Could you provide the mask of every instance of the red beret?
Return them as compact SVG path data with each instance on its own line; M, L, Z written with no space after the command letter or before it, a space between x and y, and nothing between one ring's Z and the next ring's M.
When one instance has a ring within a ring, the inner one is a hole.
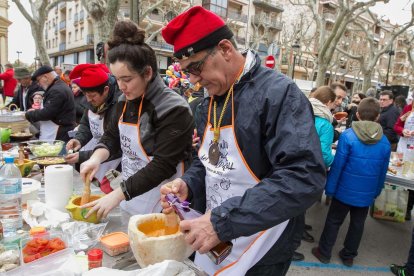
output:
M103 64L80 64L75 67L71 72L69 76L71 80L78 78L80 78L79 85L81 89L94 88L107 83L109 78L108 73L110 72L107 67Z
M195 6L171 20L162 31L162 36L166 42L174 46L174 56L180 59L191 56L191 55L214 46L218 44L223 39L229 39L234 36L232 32L221 18L212 12L200 6Z

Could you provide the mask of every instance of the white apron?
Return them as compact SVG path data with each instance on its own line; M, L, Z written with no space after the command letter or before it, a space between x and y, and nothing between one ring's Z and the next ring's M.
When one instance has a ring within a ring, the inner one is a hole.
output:
M139 124L141 116L142 104L144 99L142 99L140 105L138 113L138 124L127 123L123 122L123 115L125 111L127 103L125 103L122 115L118 123L122 153L122 176L124 181L136 173L144 167L151 161L153 157L147 155L141 143L140 134L140 128ZM162 210L160 203L160 188L163 184L173 180L174 179L181 176L183 172L183 164L181 161L177 167L176 174L169 179L164 181L154 188L147 192L128 201L122 201L120 205L122 209L132 215L141 214L156 213ZM135 185L139 185L141 183L135 183Z
M204 134L203 142L200 148L198 155L206 169L206 173L205 182L206 182L207 210L215 208L231 197L243 195L247 189L252 187L257 184L259 180L250 169L239 148L234 131L233 94L232 96L232 126L220 127L220 136L219 140L220 158L217 165L213 165L209 162L208 155L209 149L214 137L213 128L210 122L210 116L212 100L210 102L208 121ZM200 254L197 252L195 259L195 264L199 266L210 275L243 275L263 257L277 241L285 229L289 221L287 221L266 230L247 237L242 237L232 240L233 246L231 254L219 265L215 265L206 254Z
M397 152L403 152L405 155L406 150L408 149L410 145L414 145L414 137L400 137L397 148ZM404 125L404 129L406 129L412 131L414 130L414 109L413 111L406 119Z
M48 121L39 121L40 127L39 141L40 140L55 140L56 138L59 127L60 126L56 124L52 121L50 120Z
M85 146L80 149L80 151L86 151L93 150L98 143L104 132L104 118L98 114L94 113L90 110L88 110L88 116L90 129L93 137ZM100 183L104 177L106 172L112 169L116 169L121 162L121 158L117 158L119 159L112 160L101 164L98 171L95 175L96 178Z

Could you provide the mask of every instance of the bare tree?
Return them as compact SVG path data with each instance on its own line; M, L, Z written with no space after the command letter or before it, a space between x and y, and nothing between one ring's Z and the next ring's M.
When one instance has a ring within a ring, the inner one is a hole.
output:
M146 43L150 43L161 31L164 26L172 19L182 12L190 7L190 3L183 0L175 1L162 0L158 0L154 3L153 1L149 0L144 0L139 2L139 16L138 25L143 26L147 34L150 34L146 40ZM161 26L157 23L162 22Z
M387 44L383 46L378 46L376 42L374 37L373 26L367 28L367 26L363 25L359 22L355 21L354 23L358 28L359 31L365 33L365 41L363 42L368 42L368 50L360 54L353 54L348 51L346 51L339 45L336 47L338 51L352 59L359 61L360 65L361 72L364 79L362 87L362 91L366 91L367 89L371 87L371 79L379 58L390 50L391 46L396 38L405 32L410 27L414 25L414 2L411 7L412 12L412 16L410 21L396 29L392 32ZM375 24L379 24L376 18L372 13L368 11L368 14L375 20ZM361 46L360 49L364 49Z
M319 33L318 44L317 42L318 53L317 62L318 66L316 82L317 86L323 85L325 80L325 75L338 43L339 42L349 23L353 22L360 15L364 13L372 6L379 2L388 3L390 0L370 0L358 2L351 0L338 0L337 3L338 6L336 10L335 20L331 29L329 30L326 29L326 18L323 13L319 13L319 0L288 0L294 5L303 6L307 6L311 12L317 26Z
M12 0L16 5L19 10L28 22L30 23L32 35L34 39L36 50L38 54L41 63L50 65L49 58L46 49L46 45L44 35L44 26L46 21L48 17L48 13L55 7L60 3L65 2L69 2L73 0L57 0L53 1L45 0L28 0L30 7L30 12L25 8L26 4L24 6L20 0Z
M85 9L91 18L92 22L94 38L94 49L96 48L96 44L102 41L107 41L109 37L111 31L116 22L120 6L120 0L81 0L82 5Z

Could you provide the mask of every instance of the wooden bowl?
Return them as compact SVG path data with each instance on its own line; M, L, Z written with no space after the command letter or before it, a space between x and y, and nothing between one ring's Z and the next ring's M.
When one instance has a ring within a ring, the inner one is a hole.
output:
M333 115L336 120L340 120L347 117L348 115L348 113L344 112L338 112Z
M33 136L33 134L29 133L21 132L17 132L19 133L12 133L10 136L11 139L15 141L23 141L30 140Z
M39 165L40 169L44 169L47 166L52 165L65 164L66 162L63 156L47 156L43 157L38 157L31 159Z

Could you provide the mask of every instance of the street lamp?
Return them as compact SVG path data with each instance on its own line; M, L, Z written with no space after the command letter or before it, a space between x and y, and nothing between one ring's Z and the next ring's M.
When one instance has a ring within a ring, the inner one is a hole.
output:
M293 51L293 58L294 56L293 62L292 79L294 79L295 72L296 58L298 54L300 49L300 45L297 39L294 44L291 46Z
M17 63L19 67L20 63L19 57L22 52L23 51L16 51L16 52L18 56Z
M392 44L390 50L387 50L386 52L389 56L388 65L386 77L386 85L384 86L388 86L389 70L390 70L391 58L394 54L395 56L395 53L392 48Z

